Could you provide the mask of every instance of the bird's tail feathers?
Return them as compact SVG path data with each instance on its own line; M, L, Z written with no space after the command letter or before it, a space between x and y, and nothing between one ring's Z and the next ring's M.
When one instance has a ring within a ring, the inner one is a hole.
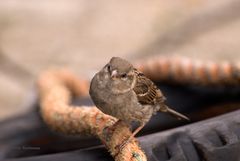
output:
M167 113L173 116L174 117L175 117L180 120L186 120L190 121L190 119L186 116L170 108L166 105L162 105L159 110L161 112Z

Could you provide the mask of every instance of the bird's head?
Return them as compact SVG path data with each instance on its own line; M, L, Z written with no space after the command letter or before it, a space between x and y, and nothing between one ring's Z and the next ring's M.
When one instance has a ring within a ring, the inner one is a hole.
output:
M121 58L117 57L113 57L107 65L106 67L112 79L123 79L123 80L125 79L133 73L131 73L133 69L132 63L131 65L128 61L127 61Z
M104 70L108 76L109 79L113 85L117 85L123 87L121 88L126 88L131 86L134 78L134 72L132 64L131 65L128 61L118 57L112 57L108 64L105 65Z

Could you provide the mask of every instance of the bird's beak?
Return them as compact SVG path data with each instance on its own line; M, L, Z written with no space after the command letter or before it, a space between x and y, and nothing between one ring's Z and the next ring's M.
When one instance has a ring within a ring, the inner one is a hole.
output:
M116 78L117 74L117 70L113 70L111 73L111 78Z

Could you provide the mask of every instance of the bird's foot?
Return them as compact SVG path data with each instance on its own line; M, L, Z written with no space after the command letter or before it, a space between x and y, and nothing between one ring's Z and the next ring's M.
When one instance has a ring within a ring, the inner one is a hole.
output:
M121 120L117 120L112 126L110 126L107 128L110 134L111 133L112 134L115 130L117 125L121 122Z
M124 141L120 144L116 146L115 147L116 152L115 156L117 156L124 148L131 140L131 138L127 138L129 139L122 140Z

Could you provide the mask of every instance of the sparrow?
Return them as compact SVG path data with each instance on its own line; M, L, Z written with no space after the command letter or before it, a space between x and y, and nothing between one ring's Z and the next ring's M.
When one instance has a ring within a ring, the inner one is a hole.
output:
M153 114L160 112L168 113L177 118L185 120L189 120L189 118L179 113L168 107L165 103L166 99L158 87L148 78L141 72L134 68L132 64L125 60L119 57L112 57L110 61L97 73L94 76L91 81L90 86L89 93L95 105L99 109L104 113L115 117L120 120L130 125L133 121L139 123L139 126L125 142L124 144L128 143L145 125L149 121Z

